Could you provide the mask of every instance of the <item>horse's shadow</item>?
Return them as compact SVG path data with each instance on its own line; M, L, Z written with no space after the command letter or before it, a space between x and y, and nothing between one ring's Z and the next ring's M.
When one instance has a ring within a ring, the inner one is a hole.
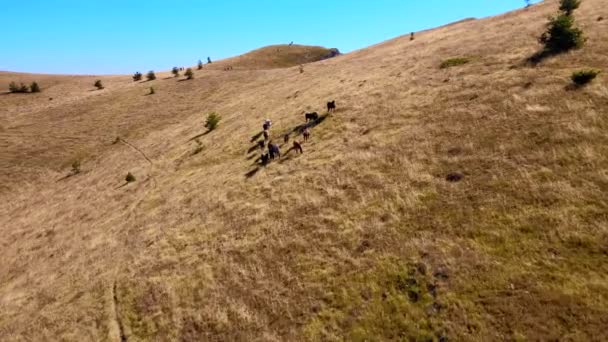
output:
M299 125L295 127L285 134L286 135L296 134L296 136L302 134L305 128L311 129L319 125L325 121L329 115L329 113L326 113L315 120L309 121L303 124Z

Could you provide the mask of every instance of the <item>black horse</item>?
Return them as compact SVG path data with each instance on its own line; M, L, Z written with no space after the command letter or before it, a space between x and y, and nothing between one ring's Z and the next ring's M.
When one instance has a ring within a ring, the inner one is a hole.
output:
M334 101L328 102L327 103L327 111L330 112L334 112L336 110L336 106L335 99Z
M305 116L306 122L313 121L315 121L319 119L319 114L317 112L313 112L311 113L305 113Z

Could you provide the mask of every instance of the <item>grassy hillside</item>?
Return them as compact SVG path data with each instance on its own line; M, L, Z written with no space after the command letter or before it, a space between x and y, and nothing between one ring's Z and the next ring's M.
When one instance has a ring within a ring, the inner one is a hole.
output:
M316 46L307 46L294 44L292 45L276 45L264 47L236 57L227 59L205 66L207 68L218 70L227 67L231 67L235 69L257 70L266 69L285 68L318 61L329 58L332 54L332 49Z
M588 38L585 48L548 59L533 67L524 62L541 47L536 43L547 17L558 9L556 0L492 18L469 21L417 34L413 42L406 35L347 55L306 65L304 74L295 67L269 70L237 68L230 72L208 68L196 72L194 80L182 81L161 73L156 81L133 83L129 76L103 76L105 90L93 90L94 77L36 76L44 91L39 94L0 95L0 248L0 335L3 341L40 340L176 340L192 341L397 340L607 340L608 319L608 140L608 85L604 74L584 88L571 89L569 77L573 70L590 67L608 70L607 20L608 10L602 0L585 0L575 16ZM282 142L283 134L304 123L303 111L324 111L325 101L336 99L339 110L315 126L301 156L291 152L266 167L258 167L254 139L266 117L273 119L272 138ZM204 117L213 110L224 117L215 131L205 135ZM443 61L466 57L468 63L441 69ZM73 159L81 160L81 173L67 177ZM19 76L26 75L0 74L0 84ZM445 180L451 172L463 176L457 183ZM113 143L117 136L143 152L148 160L126 143ZM138 181L125 185L127 171L135 175ZM157 92L146 96L151 85Z

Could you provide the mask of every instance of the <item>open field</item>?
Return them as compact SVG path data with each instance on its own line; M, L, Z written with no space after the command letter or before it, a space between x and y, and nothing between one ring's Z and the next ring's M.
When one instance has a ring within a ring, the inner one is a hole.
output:
M536 41L548 16L558 10L555 0L496 17L467 21L416 34L414 42L406 35L362 50L297 68L264 64L267 55L215 62L187 81L159 72L155 81L133 82L130 75L98 76L31 75L0 72L0 83L38 81L43 91L38 94L0 94L0 341L120 341L237 341L514 340L608 340L608 79L604 73L585 88L571 89L569 78L573 70L590 67L608 70L608 19L608 8L603 0L585 0L575 15L588 40L584 48L530 66L524 61L541 48ZM304 122L304 111L324 112L325 102L335 99L339 109L315 126L301 156L291 152L266 167L258 167L254 139L266 117L273 119L272 138L277 141ZM208 135L203 125L206 114L213 111L223 115L219 127ZM465 57L469 62L441 69L443 61ZM79 159L82 171L70 177L70 164ZM445 181L450 172L462 175L460 182ZM118 136L143 152L149 161L130 145L114 142ZM138 181L125 185L127 171L135 175ZM94 90L95 79L101 79L106 89ZM222 65L234 65L234 71L222 71ZM147 96L150 85L157 93Z

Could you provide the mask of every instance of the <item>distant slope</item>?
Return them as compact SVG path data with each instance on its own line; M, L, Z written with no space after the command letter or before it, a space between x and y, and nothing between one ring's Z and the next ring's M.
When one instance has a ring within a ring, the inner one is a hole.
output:
M236 69L244 69L253 70L266 69L285 68L318 61L336 56L340 52L336 49L332 49L316 46L307 46L306 45L274 45L261 48L247 53L240 56L223 60L215 65L208 65L205 67L218 68L222 68L230 66Z
M422 32L411 42L408 34L337 58L306 64L304 74L295 68L266 69L266 56L246 68L223 72L221 61L206 67L188 81L161 72L153 82L133 82L130 75L99 77L107 87L100 92L93 87L94 76L41 78L42 94L0 95L0 248L0 341L119 341L191 341L608 341L608 76L608 19L606 0L584 0L575 15L588 40L583 49L552 57L533 67L525 61L540 48L536 41L559 2L550 0L526 9ZM281 146L282 158L262 168L257 161L261 154L256 144L264 118L273 119L270 138ZM282 137L302 142L303 111L318 111L325 119L311 128L311 139L303 144L304 154L296 154ZM569 78L573 70L592 67L605 71L586 87L572 89ZM218 128L210 133L202 126L209 111L223 116ZM467 64L441 69L442 62L453 57L468 57ZM338 111L325 117L326 101L337 100ZM80 159L82 172L72 175L69 164ZM126 172L131 172L138 180L126 185ZM23 77L15 73L3 79Z

